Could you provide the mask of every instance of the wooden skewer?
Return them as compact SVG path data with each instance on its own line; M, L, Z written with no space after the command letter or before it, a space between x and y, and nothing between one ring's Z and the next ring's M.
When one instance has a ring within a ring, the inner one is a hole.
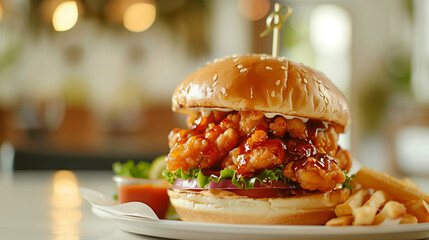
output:
M274 7L274 11L267 17L266 22L267 29L264 30L260 35L260 37L263 37L267 35L272 31L273 31L273 35L272 54L273 57L278 57L279 53L280 35L280 30L283 26L283 21L284 21L289 17L292 12L291 8L287 6L282 8L280 4L279 3L275 3ZM287 9L287 12L282 17L282 12Z
M280 17L279 13L274 16L274 24L275 26L273 30L273 38L272 51L272 55L273 57L277 57L279 54L279 41L280 37L279 33L280 29L279 27ZM280 10L280 5L279 3L275 3L274 7L274 11L277 12L281 11Z

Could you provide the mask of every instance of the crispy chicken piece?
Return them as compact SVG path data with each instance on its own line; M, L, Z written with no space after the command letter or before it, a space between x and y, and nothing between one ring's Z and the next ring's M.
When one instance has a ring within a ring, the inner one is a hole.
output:
M352 157L351 153L347 150L342 149L340 146L338 146L336 152L335 157L334 157L340 169L348 171L350 170L352 163Z
M189 129L195 129L199 132L205 131L203 130L206 129L210 123L218 124L229 114L228 112L213 110L214 111L210 111L210 114L203 112L201 112L197 114L189 115L187 121L187 125Z
M283 142L279 139L268 139L267 133L262 130L257 130L251 137L247 139L243 146L236 148L230 152L228 157L224 160L223 166L228 167L226 168L236 169L240 175L245 176L250 175L259 169L271 168L276 165L282 164L284 161L284 146Z
M282 117L276 117L274 120L269 126L274 136L279 137L280 137L284 136L287 131L286 120Z
M333 159L329 157L315 158L317 157L309 157L304 159L297 162L293 161L288 162L282 171L284 176L291 179L292 181L300 183L300 186L305 189L312 190L318 190L322 192L326 192L330 191L334 189L337 183L343 183L345 180L345 175L337 165ZM300 167L294 167L298 165Z
M318 150L320 152L324 152L331 156L335 156L335 155L337 148L337 143L339 139L339 135L335 130L335 128L331 125L324 131L319 131L313 140L314 144Z
M306 139L308 136L307 128L305 124L302 120L297 118L292 118L294 119L288 119L287 122L287 130L292 138L297 138Z
M180 168L185 171L193 167L209 167L215 164L217 159L219 155L219 151L217 148L213 148L206 139L196 136L192 136L184 143L176 144L174 148L170 152L166 160L168 170L174 171Z
M179 142L183 139L186 139L190 137L192 131L190 130L176 128L171 131L170 132L168 136L169 144L170 149L171 149Z
M206 168L215 166L221 164L221 160L234 148L238 145L239 135L237 131L239 120L238 114L230 114L216 126L207 123L207 131L201 134L190 136L189 135L196 132L194 131L185 132L188 130L173 130L170 139L171 150L166 160L168 170L173 171L182 168L185 172L190 168Z
M265 121L264 114L265 113L258 111L241 111L239 112L240 116L240 132L246 134L251 134L257 130L266 129L268 125L269 124Z

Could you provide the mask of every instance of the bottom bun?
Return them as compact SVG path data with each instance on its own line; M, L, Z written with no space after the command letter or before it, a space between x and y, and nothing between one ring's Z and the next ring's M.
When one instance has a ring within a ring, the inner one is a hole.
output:
M250 198L237 195L231 192L213 189L200 192L185 192L172 190L168 190L171 202L182 221L195 222L218 223L238 224L297 225L322 225L335 216L334 210L335 206L344 202L350 194L350 190L346 188L326 193L318 193L310 195L298 197L278 198Z

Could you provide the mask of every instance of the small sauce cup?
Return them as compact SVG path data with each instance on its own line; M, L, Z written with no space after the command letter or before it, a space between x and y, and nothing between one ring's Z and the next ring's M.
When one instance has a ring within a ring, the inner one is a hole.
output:
M169 184L163 179L154 179L134 178L130 177L114 176L113 179L117 186L118 195L118 199L120 203L132 202L141 202L147 204L156 214L160 219L164 219L166 215L169 205L169 196L167 195L167 191Z

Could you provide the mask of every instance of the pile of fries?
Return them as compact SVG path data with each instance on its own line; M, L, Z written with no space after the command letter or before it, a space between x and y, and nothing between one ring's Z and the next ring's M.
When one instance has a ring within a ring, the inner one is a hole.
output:
M335 207L335 213L337 217L332 219L326 223L327 226L368 225L378 225L384 222L391 224L407 224L429 222L429 195L422 191L415 183L408 179L399 180L388 175L368 168L363 168L356 174L356 178L353 180L354 190L350 197L343 203Z

